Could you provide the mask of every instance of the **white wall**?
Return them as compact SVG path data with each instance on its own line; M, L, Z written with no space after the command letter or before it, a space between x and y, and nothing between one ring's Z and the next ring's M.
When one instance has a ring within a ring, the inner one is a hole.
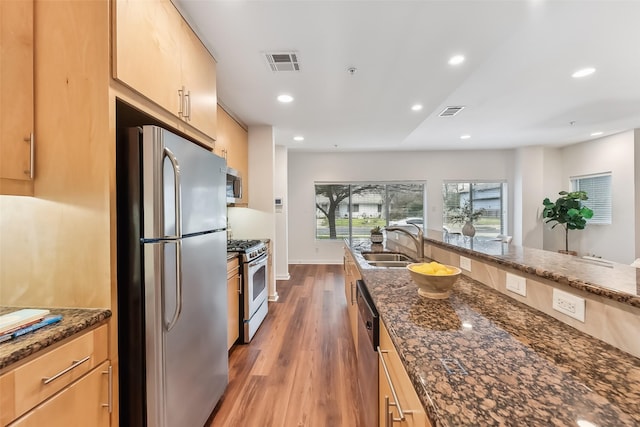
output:
M315 203L314 182L369 181L396 181L419 180L427 182L427 227L431 229L442 229L442 180L480 180L495 181L506 180L509 184L510 201L513 170L513 150L489 150L483 151L388 152L320 153L288 152L289 209L289 263L342 263L342 241L315 240Z
M635 176L634 181L635 213L635 254L637 260L640 256L640 213L640 189L640 129L636 129L634 133L634 174Z
M569 249L577 251L579 255L592 254L613 261L629 264L636 259L636 231L635 170L635 132L632 130L610 136L565 147L560 150L562 176L557 185L547 196L553 200L558 197L558 192L562 190L570 190L570 177L607 172L612 172L612 208L613 216L611 225L588 224L584 230L569 231ZM564 232L559 226L552 230L546 225L543 249L556 250L564 248Z
M535 248L542 248L543 242L543 224L540 218L541 212L540 208L544 196L543 179L544 147L523 147L515 150L514 158L515 170L513 181L513 207L511 211L513 215L513 244Z
M286 147L282 146L275 146L275 197L281 198L283 205L280 207L275 207L275 229L276 233L275 244L276 261L275 265L275 276L277 280L288 280L290 277L288 267L288 208L289 204L288 195L288 152Z
M276 231L274 201L275 175L275 149L273 131L272 126L250 126L248 130L249 204L248 208L228 208L228 220L235 239L257 239L268 238L275 244ZM275 271L268 272L271 277L269 289L269 296L271 300L277 299L278 295L275 284ZM277 265L277 254L273 251L273 265Z

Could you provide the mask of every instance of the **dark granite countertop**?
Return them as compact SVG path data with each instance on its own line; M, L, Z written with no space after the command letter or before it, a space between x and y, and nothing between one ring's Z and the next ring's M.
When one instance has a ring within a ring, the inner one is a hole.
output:
M634 357L464 276L455 284L451 296L445 300L432 300L420 296L405 268L371 268L364 260L357 249L352 249L359 269L433 426L616 426L640 426L640 359Z
M82 331L111 317L111 311L106 309L64 308L33 307L28 308L48 308L52 314L59 314L63 316L61 321L8 341L0 343L0 370L54 344ZM15 311L26 307L0 307L0 315Z
M459 235L447 235L440 231L432 230L427 230L425 237L426 242L464 254L473 256L576 288L597 295L640 308L640 269L628 265L610 262L591 260L564 254L503 243L499 241L485 240L478 238L466 238Z

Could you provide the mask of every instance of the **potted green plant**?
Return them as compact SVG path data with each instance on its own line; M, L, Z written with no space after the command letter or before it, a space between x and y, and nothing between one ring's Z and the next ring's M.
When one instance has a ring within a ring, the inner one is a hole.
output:
M472 210L470 201L466 200L462 207L452 208L448 210L447 218L450 223L457 224L463 224L461 231L464 236L473 237L476 232L473 222L478 220L485 212L483 208L475 210Z
M374 243L382 243L383 241L383 235L382 230L380 226L375 226L370 230L370 234L371 242Z
M568 244L568 238L569 230L581 230L585 228L588 219L593 218L593 211L589 208L583 205L583 201L588 199L586 191L575 191L573 192L561 191L557 194L561 196L554 203L548 198L543 199L543 208L542 216L545 223L555 222L552 229L559 225L563 227L565 231L565 249L558 252L577 255L576 251L569 251Z

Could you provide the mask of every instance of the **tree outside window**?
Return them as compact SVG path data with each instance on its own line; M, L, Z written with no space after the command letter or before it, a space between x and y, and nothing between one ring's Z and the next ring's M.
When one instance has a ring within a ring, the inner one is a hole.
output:
M383 227L389 224L414 222L422 225L424 216L424 183L349 183L331 184L315 183L316 199L316 239L322 239L365 238L369 236L371 228L378 226Z

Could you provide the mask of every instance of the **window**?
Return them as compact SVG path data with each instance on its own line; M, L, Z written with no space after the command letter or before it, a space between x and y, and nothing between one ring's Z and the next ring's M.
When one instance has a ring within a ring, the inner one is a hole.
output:
M480 217L472 222L476 230L476 237L494 238L499 234L506 234L506 183L502 182L444 182L443 187L443 228L451 232L459 232L464 224L455 220L454 215L464 210L471 212L481 212Z
M587 220L590 224L612 224L611 176L610 172L601 174L575 177L571 178L572 191L586 191L588 198L583 204L593 210L594 214L592 218Z
M369 238L371 228L378 226L383 227L387 225L416 223L422 225L424 217L425 183L403 182L401 183L315 183L316 225L316 239Z

